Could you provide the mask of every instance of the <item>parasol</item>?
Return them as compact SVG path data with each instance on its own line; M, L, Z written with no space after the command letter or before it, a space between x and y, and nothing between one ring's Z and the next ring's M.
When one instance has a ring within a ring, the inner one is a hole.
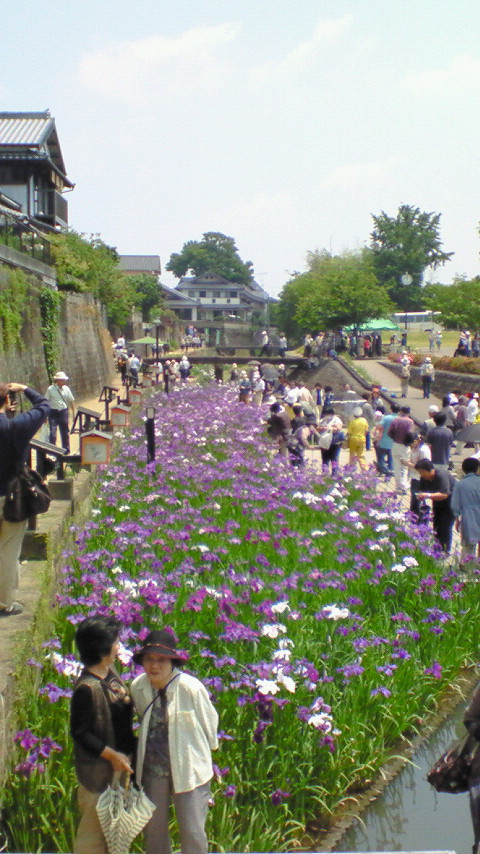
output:
M143 829L150 819L156 807L150 800L142 789L136 789L127 782L126 788L122 787L114 781L99 797L96 808L99 820L110 854L128 854L131 842Z
M480 442L480 423L475 423L463 428L455 433L455 440L459 440L467 443L470 442Z

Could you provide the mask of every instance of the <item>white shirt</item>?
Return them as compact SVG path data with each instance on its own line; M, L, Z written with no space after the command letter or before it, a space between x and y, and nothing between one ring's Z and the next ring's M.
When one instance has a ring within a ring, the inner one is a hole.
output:
M57 383L53 383L47 390L45 396L49 403L51 408L58 411L64 410L68 408L73 408L74 402L74 397L70 389L65 385L62 387L58 386Z
M174 793L191 791L207 782L213 777L211 751L218 748L217 730L218 726L218 715L209 698L207 690L199 680L174 668L171 681L167 686L167 718L170 761ZM145 673L133 680L131 691L137 713L141 719L136 764L136 781L141 786L143 765L153 699L156 693Z

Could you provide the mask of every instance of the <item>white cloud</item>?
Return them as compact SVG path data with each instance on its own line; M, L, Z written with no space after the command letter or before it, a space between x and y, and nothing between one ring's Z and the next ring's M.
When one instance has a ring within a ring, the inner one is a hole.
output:
M346 164L336 168L327 174L320 185L325 188L335 188L345 190L357 189L364 187L368 187L384 179L393 172L394 168L398 168L399 162L397 157L390 157L383 160L365 162L354 164Z
M405 88L412 94L420 97L437 95L443 97L465 95L471 96L472 91L480 92L480 61L468 55L460 55L452 59L450 63L442 68L433 69L408 75L404 81Z
M224 86L229 72L228 60L222 55L224 48L236 38L240 31L240 26L231 22L218 25L194 28L176 37L152 36L140 40L117 42L85 56L80 64L79 77L84 86L98 93L132 102L142 102L155 95L178 95L216 91Z
M254 84L264 84L282 78L296 76L313 65L323 44L336 42L349 27L353 19L353 15L346 15L336 19L320 21L315 28L310 39L299 43L282 59L277 62L271 61L255 67L250 72L250 81Z

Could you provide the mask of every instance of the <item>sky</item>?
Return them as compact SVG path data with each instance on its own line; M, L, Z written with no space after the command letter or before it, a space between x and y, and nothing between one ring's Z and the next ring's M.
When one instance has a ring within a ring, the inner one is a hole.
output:
M440 233L444 250L455 253L452 260L426 278L449 283L455 275L480 275L480 173L478 160L480 121L480 2L474 0L202 0L0 0L0 110L25 111L49 109L55 120L67 172L76 187L69 195L69 225L77 231L98 234L121 254L159 254L163 264L189 240L200 240L205 231L219 231L234 238L243 261L252 260L257 281L275 296L294 272L305 270L307 252L325 249L335 254L369 245L374 213L395 216L402 203L441 214ZM166 272L161 279L171 286L177 281Z

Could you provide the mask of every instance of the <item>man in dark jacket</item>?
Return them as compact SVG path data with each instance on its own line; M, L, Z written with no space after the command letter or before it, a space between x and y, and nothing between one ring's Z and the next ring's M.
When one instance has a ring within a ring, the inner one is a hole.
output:
M288 414L278 401L270 405L270 415L267 421L268 426L267 429L268 434L277 442L279 451L282 456L287 457L288 453L287 444L291 434L291 422Z
M19 559L24 535L28 522L11 523L5 520L2 515L8 483L21 469L27 460L29 443L40 427L46 420L50 411L49 403L42 395L25 385L17 383L0 383L0 603L0 617L18 614L23 611L23 606L14 600L19 584ZM32 407L28 412L23 412L10 419L8 415L14 396L20 392L24 392Z
M420 475L420 488L416 495L417 499L421 501L429 498L432 502L433 514L433 526L434 532L444 552L448 554L451 548L454 517L451 505L451 497L454 481L452 476L446 471L440 469L427 459L419 461L415 467Z

